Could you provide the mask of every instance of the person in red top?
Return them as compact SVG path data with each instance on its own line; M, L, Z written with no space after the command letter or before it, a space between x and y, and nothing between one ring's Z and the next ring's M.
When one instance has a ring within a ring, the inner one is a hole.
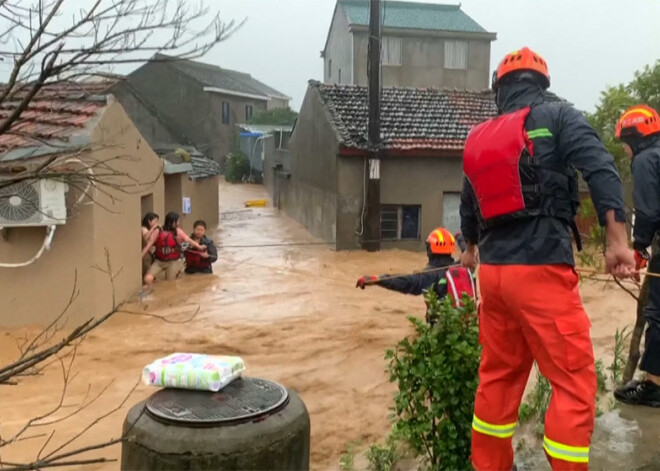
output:
M608 242L605 260L607 272L619 277L631 277L635 265L633 254L627 244L625 209L621 182L612 157L606 150L582 113L567 103L547 103L545 91L551 85L547 64L541 56L526 47L505 55L493 76L493 88L499 115L472 128L466 140L463 157L464 183L460 204L461 230L468 246L462 258L463 266L474 267L480 258L479 282L481 301L479 308L479 327L482 350L472 429L472 463L476 471L512 470L514 462L512 440L518 419L518 411L534 360L553 388L545 420L543 447L553 470L588 470L590 441L595 417L596 379L589 321L580 299L571 238L573 232L579 250L579 239L574 220L579 203L577 169L587 183L601 225L605 227Z
M212 240L206 236L206 230L207 226L204 220L197 220L193 226L193 233L191 237L194 241L206 247L206 251L202 252L191 250L185 251L186 266L185 270L186 274L209 274L213 273L212 264L217 261L218 257L217 250Z
M204 252L206 247L196 242L186 235L184 231L179 227L180 216L175 212L171 212L166 215L164 225L153 233L142 253L143 258L148 253L152 246L155 246L154 257L154 261L144 277L144 284L151 285L160 274L164 272L166 280L174 280L183 270L184 266L182 258L183 256L183 244L187 244L200 252Z

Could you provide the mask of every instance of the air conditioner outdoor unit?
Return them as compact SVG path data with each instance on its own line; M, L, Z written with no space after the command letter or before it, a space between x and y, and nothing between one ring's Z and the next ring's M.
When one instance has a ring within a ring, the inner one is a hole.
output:
M0 189L0 227L48 226L65 224L67 219L65 194L68 188L66 184L55 180L41 179L36 181L18 183Z

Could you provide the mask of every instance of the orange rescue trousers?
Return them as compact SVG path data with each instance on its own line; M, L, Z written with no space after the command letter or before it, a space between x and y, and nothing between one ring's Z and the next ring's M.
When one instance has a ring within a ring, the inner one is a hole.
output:
M551 383L553 393L545 419L544 449L553 470L588 470L589 448L595 417L596 383L593 349L590 336L590 322L583 308L578 291L578 277L572 267L565 265L481 265L479 275L481 302L479 309L480 341L483 347L479 373L480 381L476 395L472 437L472 464L477 471L496 471L511 470L513 466L512 438L518 418L518 411L534 359L542 373Z

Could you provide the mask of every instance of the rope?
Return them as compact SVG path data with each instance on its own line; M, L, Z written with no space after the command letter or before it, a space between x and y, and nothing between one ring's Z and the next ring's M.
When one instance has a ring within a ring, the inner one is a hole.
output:
M577 272L592 274L604 274L600 271L595 269L590 268L578 267L574 267ZM660 278L660 273L650 272L648 271L644 272L640 270L633 273L643 276L648 276L658 278Z

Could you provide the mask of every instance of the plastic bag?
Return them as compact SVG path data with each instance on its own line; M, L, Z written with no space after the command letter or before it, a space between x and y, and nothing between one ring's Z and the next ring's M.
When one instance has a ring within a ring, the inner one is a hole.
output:
M156 386L209 391L217 392L236 379L245 371L245 365L242 358L234 356L216 356L200 354L180 353L175 353L164 358L159 359L146 366L143 370L142 377L144 384Z

